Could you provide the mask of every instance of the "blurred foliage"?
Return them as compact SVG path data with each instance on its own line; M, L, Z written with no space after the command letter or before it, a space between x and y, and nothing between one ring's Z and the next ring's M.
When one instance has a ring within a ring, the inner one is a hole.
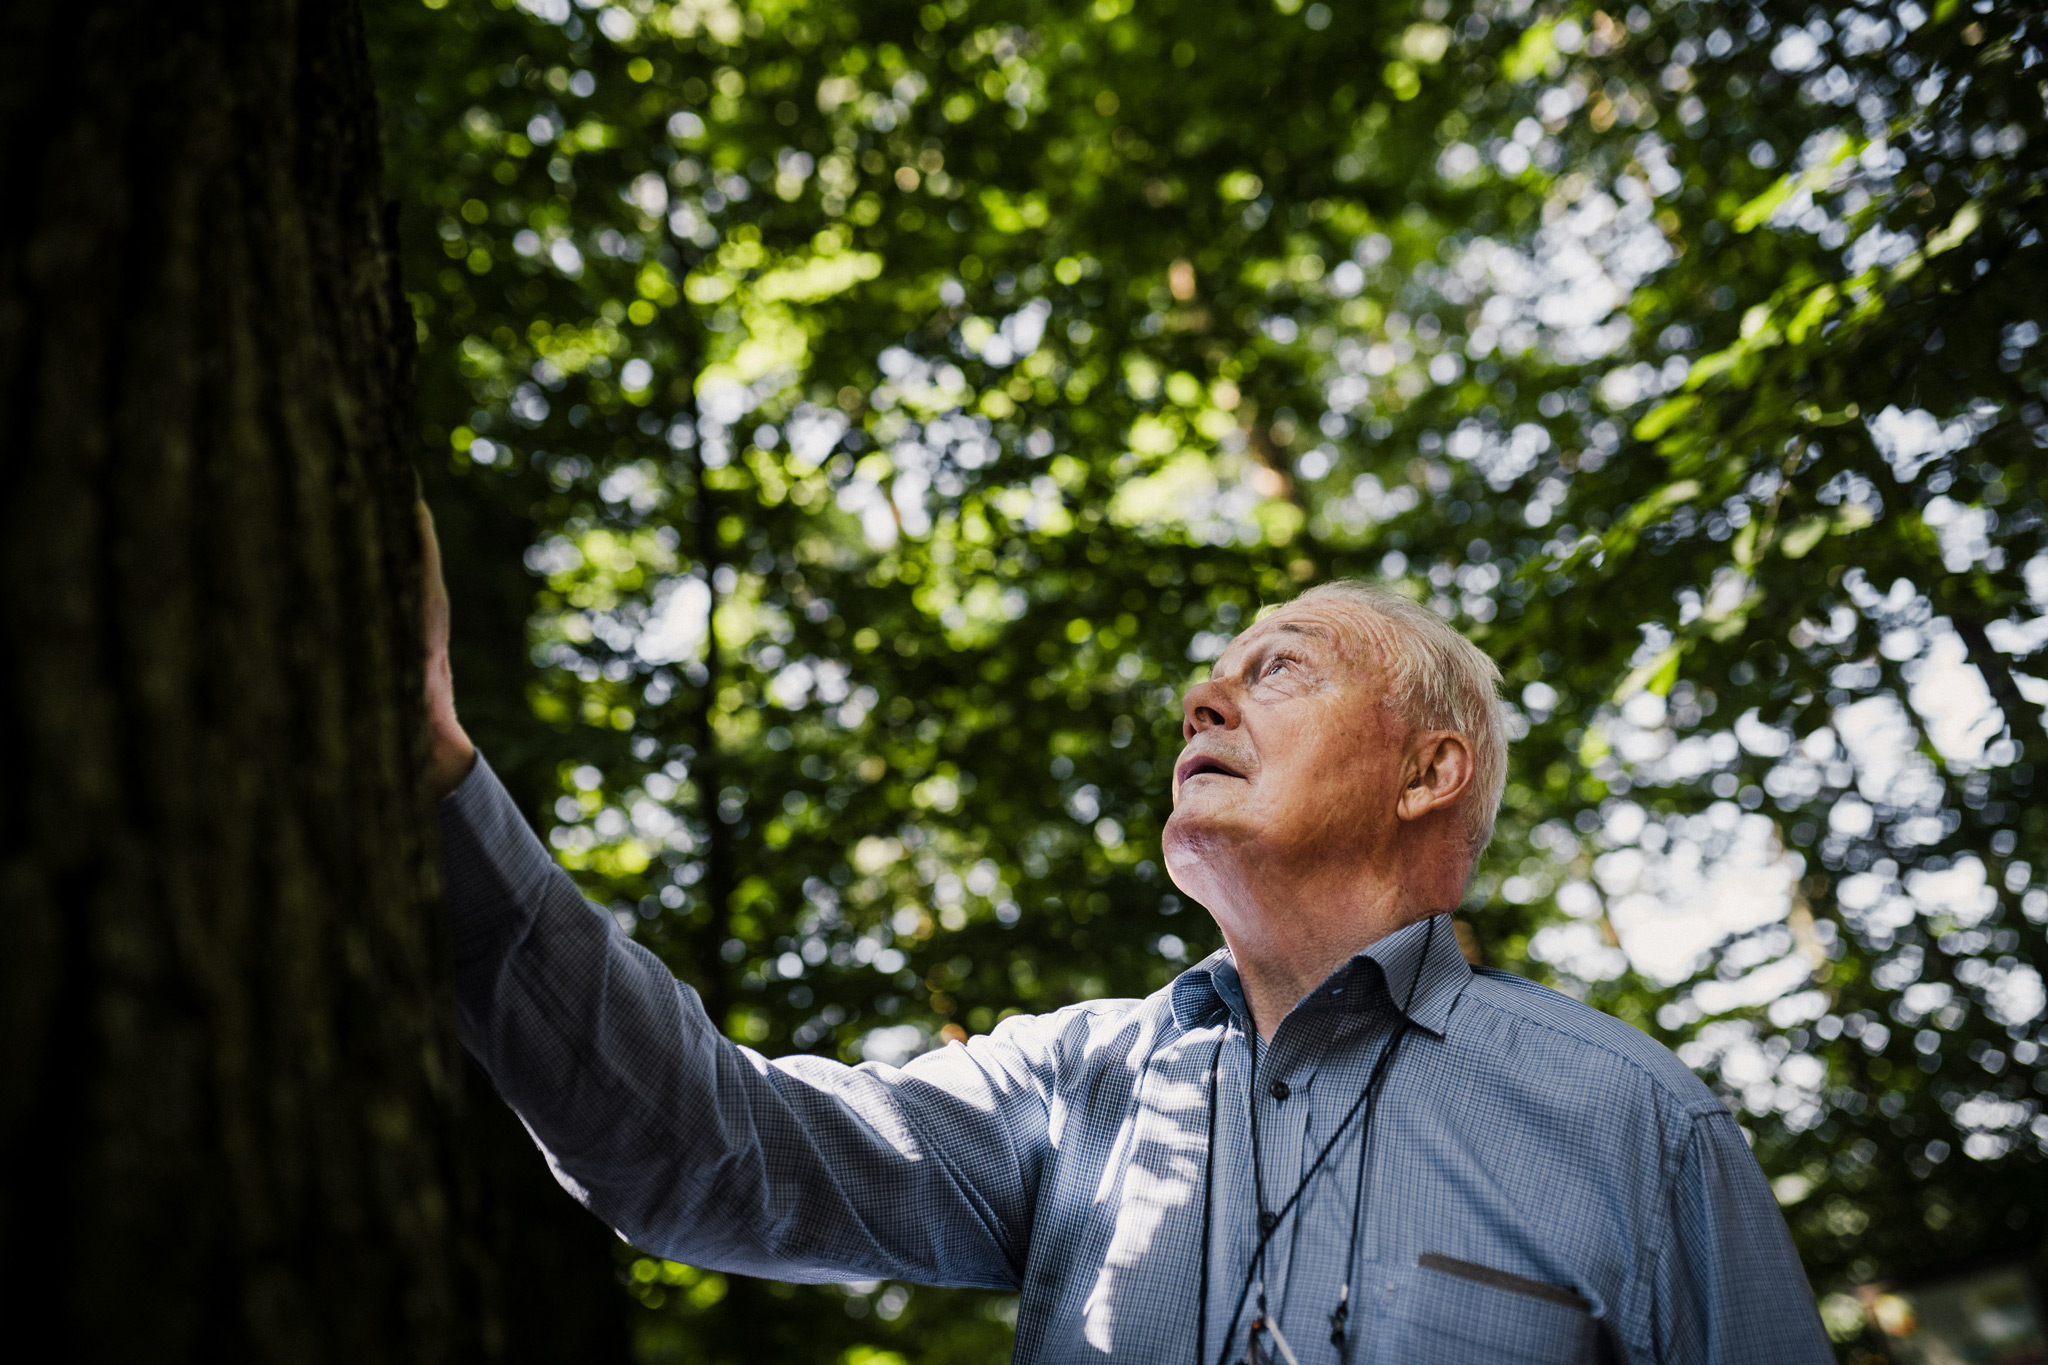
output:
M1333 574L1380 574L1434 605L1503 662L1519 741L1501 829L1464 908L1488 961L1564 987L1667 1040L1743 1113L1820 1290L2038 1244L2044 1213L2040 971L2048 898L2026 857L2048 824L2032 791L2048 688L2022 671L2048 634L2042 532L2042 19L2027 5L1587 3L949 0L932 4L390 0L373 10L422 356L423 433L439 502L526 553L452 564L459 610L510 618L525 638L460 661L465 710L586 890L700 990L732 1036L766 1051L893 1059L1016 1011L1156 988L1218 940L1158 866L1180 691L1258 607ZM773 1287L626 1256L646 1360L979 1361L1005 1350L1012 1300L899 1286ZM1828 1322L1853 1357L1861 1311L1835 1294Z

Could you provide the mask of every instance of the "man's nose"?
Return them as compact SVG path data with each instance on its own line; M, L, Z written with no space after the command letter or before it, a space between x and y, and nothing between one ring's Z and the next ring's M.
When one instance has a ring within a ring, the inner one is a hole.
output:
M1239 720L1239 710L1227 684L1213 678L1188 689L1183 700L1183 741L1210 729L1235 727Z

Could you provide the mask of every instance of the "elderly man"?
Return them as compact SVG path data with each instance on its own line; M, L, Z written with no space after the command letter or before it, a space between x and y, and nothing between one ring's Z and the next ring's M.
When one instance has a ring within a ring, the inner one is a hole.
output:
M1833 1358L1778 1210L1730 1112L1668 1052L1627 1026L1522 978L1468 967L1447 920L1491 831L1506 761L1491 661L1427 611L1374 586L1331 583L1259 619L1187 695L1164 854L1176 884L1212 912L1228 945L1146 1000L1093 1000L933 1051L900 1068L799 1055L773 1061L723 1038L695 995L581 896L533 835L456 723L445 659L445 607L430 614L430 680L461 1030L575 1196L637 1246L701 1266L803 1282L882 1278L1018 1290L1017 1361L1313 1362L1829 1361Z

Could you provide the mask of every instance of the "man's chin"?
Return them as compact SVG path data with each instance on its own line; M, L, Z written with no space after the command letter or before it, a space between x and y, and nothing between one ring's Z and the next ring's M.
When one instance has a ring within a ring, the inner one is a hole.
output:
M1246 842L1254 835L1246 824L1241 810L1221 802L1211 802L1183 800L1170 815L1162 831L1162 849L1170 870L1177 864L1194 865L1228 856L1229 850Z
M1163 859L1169 879L1180 892L1199 906L1210 908L1228 898L1228 888L1237 882L1231 871L1238 860L1233 855L1233 842L1216 830L1204 828L1176 828L1169 824L1162 840Z

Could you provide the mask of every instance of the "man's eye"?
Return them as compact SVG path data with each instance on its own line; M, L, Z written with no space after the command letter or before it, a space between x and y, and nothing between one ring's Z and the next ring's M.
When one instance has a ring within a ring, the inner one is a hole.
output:
M1289 662L1283 659L1277 659L1270 662L1264 670L1264 676L1271 676L1286 669Z

